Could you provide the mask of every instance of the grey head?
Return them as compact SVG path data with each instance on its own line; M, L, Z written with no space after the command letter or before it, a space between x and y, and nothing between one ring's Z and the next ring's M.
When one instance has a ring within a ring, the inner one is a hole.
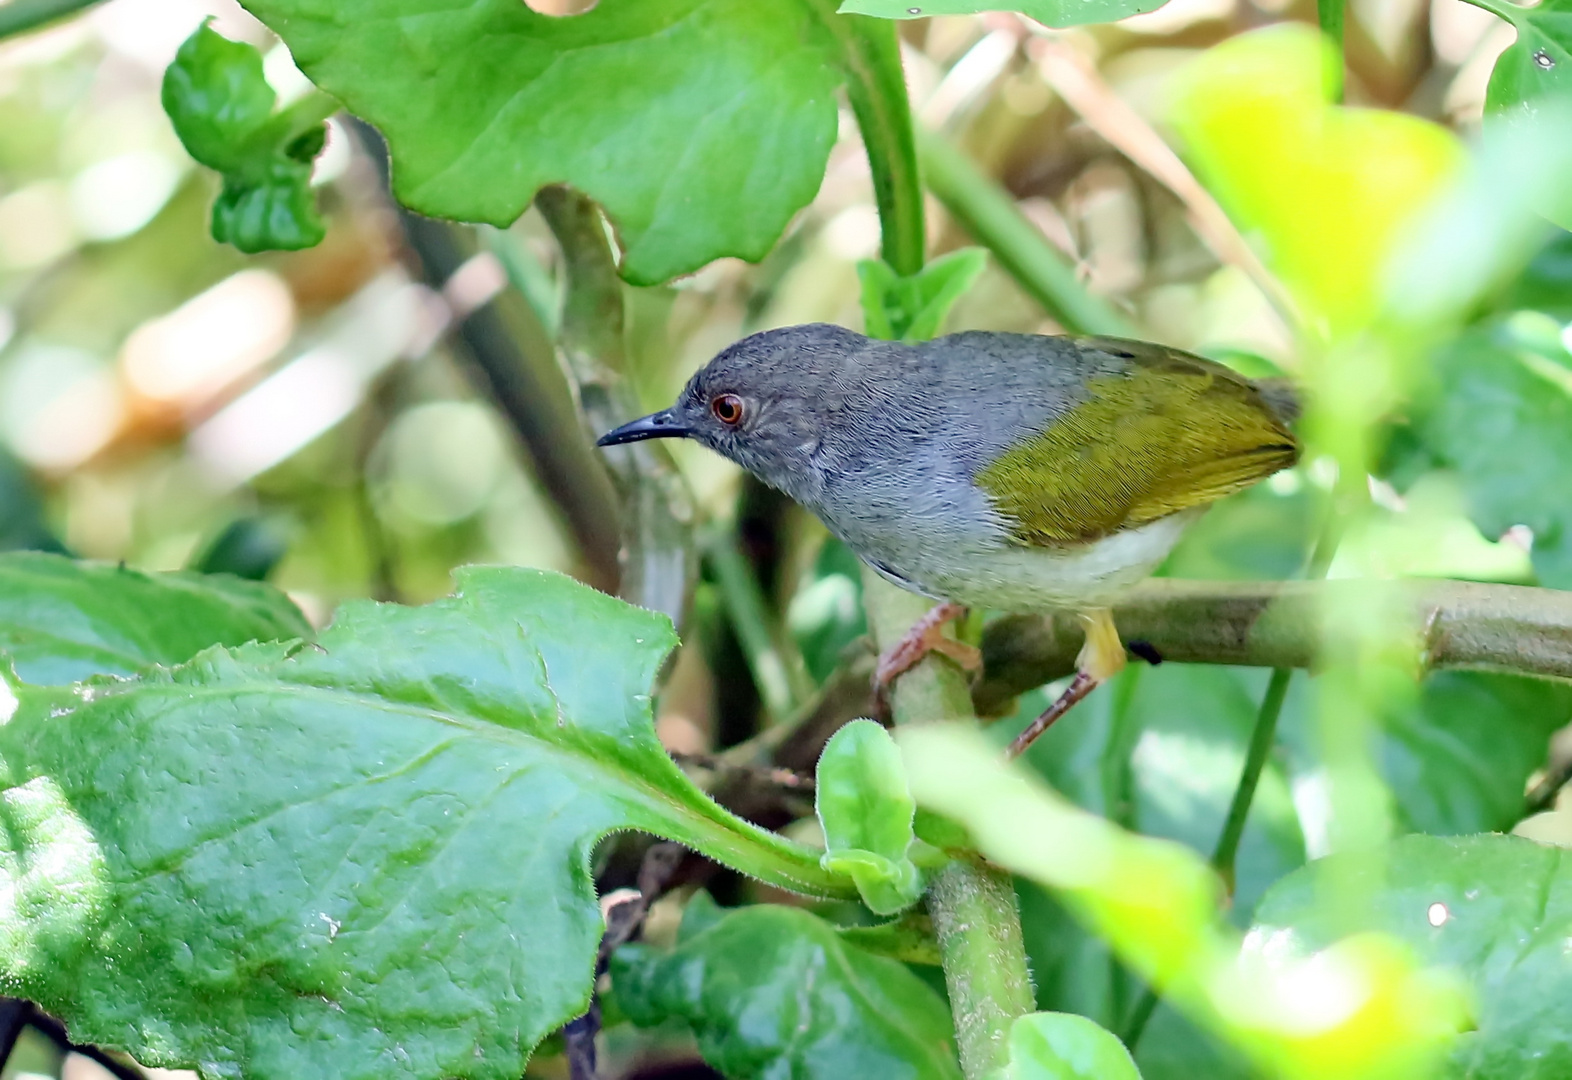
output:
M600 438L597 445L608 446L653 438L690 438L740 465L769 484L811 504L827 435L832 438L853 385L867 381L858 374L882 345L852 331L828 324L809 324L762 332L741 340L718 354L694 375L671 407L621 426Z

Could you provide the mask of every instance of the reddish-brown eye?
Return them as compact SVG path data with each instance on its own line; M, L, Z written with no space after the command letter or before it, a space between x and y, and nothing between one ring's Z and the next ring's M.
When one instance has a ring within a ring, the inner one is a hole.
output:
M711 410L716 419L729 426L735 426L742 421L744 414L744 405L742 400L738 395L728 393L716 396L711 403Z

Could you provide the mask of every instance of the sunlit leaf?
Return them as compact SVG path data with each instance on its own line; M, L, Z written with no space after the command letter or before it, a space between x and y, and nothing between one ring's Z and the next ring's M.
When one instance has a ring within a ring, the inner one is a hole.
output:
M818 763L816 777L816 810L825 835L826 851L822 861L826 869L852 877L867 907L876 913L889 916L914 904L924 891L921 875L908 854L914 841L913 822L915 809L897 747L883 727L870 720L856 720L838 730L825 746Z
M1438 124L1392 111L1329 106L1330 73L1342 60L1316 30L1300 24L1286 24L1237 36L1207 51L1178 77L1171 115L1199 172L1236 222L1263 239L1269 264L1288 285L1313 322L1335 337L1365 324L1377 311L1382 299L1382 275L1412 220L1456 177L1464 160L1461 142Z
M1071 806L1018 769L1007 767L976 735L944 725L919 725L896 732L918 804L953 818L968 829L983 854L1005 868L1047 885L1132 968L1159 987L1170 1001L1283 1077L1389 1077L1421 1074L1467 1018L1457 986L1443 974L1418 969L1399 942L1372 934L1339 940L1314 957L1291 962L1241 949L1239 935L1222 924L1216 879L1199 858L1170 843L1133 835ZM1347 982L1346 1006L1329 1016L1317 979L1323 966L1338 971Z
M21 679L34 684L65 684L97 674L126 676L153 664L181 664L210 646L305 638L313 634L309 624L285 594L269 586L228 577L185 573L146 574L126 567L73 561L59 556L37 553L0 554L0 654L9 659Z
M1262 903L1253 937L1282 955L1303 954L1320 948L1351 925L1376 930L1404 941L1429 963L1451 965L1472 984L1477 1028L1458 1040L1441 1076L1474 1080L1555 1080L1572 1073L1572 1024L1563 1005L1572 983L1566 943L1572 935L1572 872L1562 850L1519 838L1495 835L1443 838L1412 835L1371 856L1339 855L1314 863L1277 885ZM1326 902L1329 882L1336 881L1340 896L1364 898L1356 911L1348 903Z
M547 572L479 567L459 573L457 595L424 608L348 603L315 645L275 644L209 651L175 670L60 689L11 688L21 702L0 732L6 791L0 794L0 891L13 898L0 943L0 967L8 992L36 1000L68 1022L74 1038L124 1048L149 1064L200 1065L215 1074L282 1080L307 1076L517 1079L534 1044L586 1007L602 924L588 862L599 837L632 828L672 838L781 886L849 896L851 889L819 868L817 855L725 814L681 774L654 737L648 693L652 678L675 640L669 621Z
M915 18L939 15L961 15L989 11L1017 11L1050 27L1064 27L1112 21L1159 9L1167 0L882 0L843 0L839 10L895 19Z
M837 125L838 54L819 5L802 0L603 0L587 13L566 18L539 14L520 0L489 0L457 6L444 0L249 0L246 6L283 37L303 72L381 130L392 148L394 192L405 205L428 215L507 225L521 214L541 185L567 181L602 204L618 230L628 280L651 285L696 269L719 256L763 257L792 217L818 190Z
M254 46L226 39L204 24L183 44L165 75L161 99L178 135L194 159L222 174L224 187L213 208L211 227L214 238L248 253L306 248L319 243L326 233L310 185L313 160L324 146L326 130L315 99L307 99L306 107L275 112L276 95L264 77L262 56Z
M901 962L868 954L845 942L834 927L806 911L771 904L740 908L684 939L671 954L643 946L624 947L612 959L612 983L618 1005L637 1023L648 1026L676 1016L692 1025L706 1060L732 1080L845 1080L854 1076L887 1080L956 1080L960 1078L949 1012L940 996Z
M1082 1016L1063 1013L1034 1013L1015 1019L1008 1037L1009 1063L989 1076L989 1080L1140 1080L1140 1074L1125 1047L1113 1034Z

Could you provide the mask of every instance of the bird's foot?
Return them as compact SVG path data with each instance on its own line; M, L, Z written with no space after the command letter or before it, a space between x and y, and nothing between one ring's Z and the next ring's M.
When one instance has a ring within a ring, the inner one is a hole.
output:
M975 647L943 634L945 624L965 617L966 607L948 602L936 605L917 621L897 643L879 658L874 677L874 695L881 712L887 711L888 694L895 679L917 665L930 653L938 653L947 657L968 672L980 672L982 665L981 651Z
M1077 658L1078 671L1071 683L1047 709L1012 741L1006 752L1007 757L1014 758L1022 753L1055 722L1099 685L1122 670L1126 663L1125 651L1108 609L1092 609L1079 616L1085 627L1086 636L1085 643Z

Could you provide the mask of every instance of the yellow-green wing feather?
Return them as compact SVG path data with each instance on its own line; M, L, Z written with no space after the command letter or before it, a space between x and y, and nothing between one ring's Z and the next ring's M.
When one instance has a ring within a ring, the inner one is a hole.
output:
M1042 432L997 459L978 474L975 480L1013 524L1016 539L1037 547L1087 542L1219 499L1295 463L1299 452L1297 440L1250 381L1222 366L1162 346L1086 338L1078 344L1130 360L1128 371L1091 379L1088 397Z

